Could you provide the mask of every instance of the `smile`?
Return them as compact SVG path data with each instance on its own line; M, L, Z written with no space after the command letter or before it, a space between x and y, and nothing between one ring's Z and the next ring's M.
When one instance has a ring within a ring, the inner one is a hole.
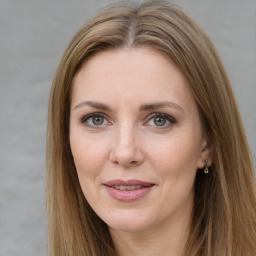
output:
M129 191L142 188L142 186L140 185L126 186L121 186L123 185L119 186L113 186L113 188L120 190L129 190Z
M154 186L155 184L137 180L131 180L127 181L119 180L113 180L104 184L106 190L110 196L112 198L119 201L126 202L130 202L138 200L144 198L151 190Z

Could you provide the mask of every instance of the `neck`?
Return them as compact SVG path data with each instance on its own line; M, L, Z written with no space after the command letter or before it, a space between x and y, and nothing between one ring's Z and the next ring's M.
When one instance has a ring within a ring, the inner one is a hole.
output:
M190 220L190 216L185 215L181 219L179 215L178 217L170 220L166 220L163 224L154 228L146 229L139 232L127 232L118 230L110 229L110 231L115 247L118 256L131 256L129 255L138 256L144 255L151 256L181 256L183 252L187 239L189 228Z

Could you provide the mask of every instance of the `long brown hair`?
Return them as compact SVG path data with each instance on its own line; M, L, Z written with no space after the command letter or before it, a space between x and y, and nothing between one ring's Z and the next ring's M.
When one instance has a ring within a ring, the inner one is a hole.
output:
M195 182L195 203L191 222L190 235L186 244L184 255L195 256L238 256L242 255L251 256L256 255L256 203L255 180L251 156L238 109L228 78L214 47L206 35L191 18L178 8L164 1L151 1L138 6L123 4L117 4L104 10L88 22L74 37L64 53L53 82L49 105L47 141L47 211L50 255L71 256L77 255L98 256L115 255L114 246L106 224L94 213L84 197L80 187L69 144L69 130L70 98L73 78L85 60L92 54L114 48L133 47L147 47L158 51L166 55L177 65L188 81L197 104L205 128L208 134L213 150L214 161L207 176L198 172Z

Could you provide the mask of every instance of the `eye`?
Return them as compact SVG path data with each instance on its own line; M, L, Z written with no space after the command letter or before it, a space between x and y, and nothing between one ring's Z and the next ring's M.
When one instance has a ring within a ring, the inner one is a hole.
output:
M156 117L152 120L154 120L154 124L157 126L164 126L166 124L167 120L164 118L160 117Z
M153 126L161 128L166 128L170 126L171 124L175 124L176 122L176 120L172 117L166 114L162 113L154 113L154 114L149 116L149 118L147 122L147 125Z
M98 128L103 126L109 124L109 123L105 117L103 113L94 113L87 115L83 117L82 116L81 123L82 123L89 127L94 128Z

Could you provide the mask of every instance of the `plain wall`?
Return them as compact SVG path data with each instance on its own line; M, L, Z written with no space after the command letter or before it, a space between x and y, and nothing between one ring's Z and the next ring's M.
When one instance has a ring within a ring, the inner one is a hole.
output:
M0 256L24 255L29 256L46 256L46 227L44 209L45 164L45 142L48 98L52 80L59 61L64 50L75 32L97 11L112 1L66 0L0 0L0 162L1 166L0 173ZM227 70L233 85L255 161L256 158L256 135L254 131L256 126L256 81L256 0L183 0L172 1L182 7L196 19L207 32L217 48Z

